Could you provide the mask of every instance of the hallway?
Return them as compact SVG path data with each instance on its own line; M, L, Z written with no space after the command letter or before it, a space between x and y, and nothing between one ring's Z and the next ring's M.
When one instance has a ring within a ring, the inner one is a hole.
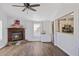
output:
M27 42L27 41L19 45L11 45L4 48L0 49L0 55L5 56L66 56L68 55L63 52L58 48L54 46L52 45L54 44L49 43L35 42Z

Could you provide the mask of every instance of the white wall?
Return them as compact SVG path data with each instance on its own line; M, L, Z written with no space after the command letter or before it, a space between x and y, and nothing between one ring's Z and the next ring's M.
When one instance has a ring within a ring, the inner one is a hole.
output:
M79 43L79 11L78 7L79 9L78 4L73 5L75 4L73 4L69 5L71 4L66 5L68 4L65 5L65 3L59 10L55 18L58 19L56 18L62 17L62 16L71 12L74 11L74 34L72 35L73 34L60 33L55 31L55 37L54 35L55 39L54 42L55 40L55 45L57 45L59 47L68 54L71 55L79 55L79 45L78 47ZM55 30L56 30L56 29L55 28Z
M0 20L0 40L2 40L2 20Z
M74 28L75 32L74 30L74 35L75 39L74 37L75 41L75 44L76 42L75 47L76 55L78 55L79 57L79 7L76 11L75 9L74 17L74 21L75 25L74 23Z
M46 32L46 34L50 35L49 34L52 34L52 23L50 21L42 21L41 23L42 23L42 28L40 28ZM42 28L43 28L43 29Z
M52 23L49 21L42 21L41 24L42 24L41 31L42 33L42 30L45 31L46 34L42 36L42 37L41 41L46 42L51 42L52 37L51 39L52 33Z
M7 42L7 38L6 40L7 36L6 37L7 33L6 26L7 22L7 18L4 13L0 12L0 20L2 20L2 40L0 40L0 48L1 48L5 46L6 46Z
M75 45L76 43L75 42L74 35L73 34L61 33L57 32L56 34L57 34L56 38L57 36L57 40L56 45L59 47L68 54L71 55L75 55L75 50L76 52Z

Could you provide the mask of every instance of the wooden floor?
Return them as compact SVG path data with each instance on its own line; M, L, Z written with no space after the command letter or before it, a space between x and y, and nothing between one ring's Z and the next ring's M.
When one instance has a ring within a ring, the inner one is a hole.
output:
M1 49L0 50L0 56L68 56L66 54L52 44L50 43L34 42L26 42L26 43L18 45L13 45L5 47Z

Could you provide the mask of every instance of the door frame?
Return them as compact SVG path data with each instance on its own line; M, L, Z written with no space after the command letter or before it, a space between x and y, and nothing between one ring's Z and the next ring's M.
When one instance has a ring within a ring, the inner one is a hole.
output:
M54 20L52 23L52 42L54 46Z

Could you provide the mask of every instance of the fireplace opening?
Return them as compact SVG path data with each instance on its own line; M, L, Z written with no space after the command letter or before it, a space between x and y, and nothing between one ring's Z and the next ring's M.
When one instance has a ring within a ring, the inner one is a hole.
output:
M18 40L22 40L23 39L23 35L22 32L13 32L12 35L12 40L14 41Z

